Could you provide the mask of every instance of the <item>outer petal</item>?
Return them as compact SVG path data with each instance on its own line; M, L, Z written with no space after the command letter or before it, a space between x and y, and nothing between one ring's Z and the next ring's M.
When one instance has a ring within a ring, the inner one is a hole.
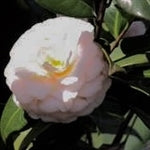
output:
M5 74L8 86L12 91L16 98L15 103L24 109L25 109L30 116L35 119L40 119L47 122L51 121L67 123L76 119L80 116L86 115L92 112L94 108L98 107L102 102L105 96L105 94L110 85L111 81L108 77L108 63L103 59L103 54L97 45L93 41L93 31L94 27L90 24L79 19L64 17L54 19L50 19L42 23L37 24L23 34L18 40L13 47L10 54L11 58L10 61L5 70Z

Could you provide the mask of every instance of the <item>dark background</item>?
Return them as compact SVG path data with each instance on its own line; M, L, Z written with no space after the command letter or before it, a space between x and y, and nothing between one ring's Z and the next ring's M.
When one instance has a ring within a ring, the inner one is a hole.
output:
M10 57L9 58L9 53L12 47L15 42L19 37L22 34L34 24L38 22L40 22L48 18L50 15L47 11L40 7L32 0L2 0L0 4L0 52L0 116L1 114L3 109L11 93L9 89L6 84L4 74L4 70L6 66L9 61Z
M1 5L1 9L0 7L1 12L0 32L1 36L0 56L0 93L0 101L1 107L2 109L5 102L6 102L10 95L11 94L5 82L4 71L4 69L7 64L9 60L9 52L14 43L17 39L30 25L30 18L29 11L28 11L24 9L20 8L16 1L17 0L11 0L7 1L3 0L0 5Z
M5 68L9 60L9 53L12 47L15 42L19 37L22 34L34 24L38 22L40 22L50 17L54 17L55 15L49 12L37 5L34 1L35 0L2 0L0 4L0 36L1 34L0 39L1 42L0 47L0 112L1 112L4 106L4 105L11 94L11 93L7 86L5 82L4 72L4 68Z

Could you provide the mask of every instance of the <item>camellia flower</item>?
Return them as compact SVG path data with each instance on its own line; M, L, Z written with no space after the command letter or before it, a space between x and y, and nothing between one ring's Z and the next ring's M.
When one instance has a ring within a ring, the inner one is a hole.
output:
M79 116L83 116L92 112L94 108L95 108L101 104L105 96L106 91L110 87L111 81L108 77L108 65L104 58L103 54L99 47L93 42L93 26L89 23L78 19L66 17L58 17L60 18L51 19L35 25L23 34L14 45L10 53L11 59L5 70L5 75L7 79L7 83L14 95L14 101L28 113L33 119L41 119L46 122L52 121L53 122L70 122L74 120Z

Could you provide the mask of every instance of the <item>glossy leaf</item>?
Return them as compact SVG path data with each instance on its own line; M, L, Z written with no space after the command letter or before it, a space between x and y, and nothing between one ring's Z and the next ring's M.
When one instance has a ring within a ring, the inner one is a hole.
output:
M116 0L118 6L120 7L128 13L135 16L149 20L150 20L150 0Z
M110 55L110 56L112 60L112 61L116 61L121 59L121 58L125 57L125 55L122 51L120 47L117 47L117 48L113 50L113 51Z
M128 109L128 105L130 108L131 106L136 107L144 111L145 113L150 114L150 110L148 106L150 105L150 97L135 89L131 88L129 79L127 75L125 74L123 78L123 75L117 76L119 77L113 78L112 86L108 92L109 95L115 97L115 99L114 100L119 103L122 107L122 108L127 107ZM145 83L147 83L148 87L150 85L149 83L150 81L148 80L146 80ZM122 77L122 79L118 79L121 77ZM141 81L138 82L141 84ZM133 80L132 83L133 85Z
M144 77L149 78L150 78L150 69L148 69L143 72L144 76Z
M150 80L148 76L149 70L149 66L150 66L149 64L138 64L136 65L126 66L125 68L126 72L123 72L117 73L117 76L123 81L130 85L130 87L131 87L135 90L144 94L148 96L150 96ZM144 70L147 71L147 77L146 75L146 71L144 76L143 72ZM146 70L147 68L148 70Z
M91 115L92 118L97 125L101 133L108 133L113 134L117 132L119 127L121 123L124 119L124 117L123 117L128 110L120 104L116 102L117 97L110 96L112 97L106 97L106 98L102 105L101 105L96 109L95 110Z
M101 133L108 134L115 134L117 133L120 126L120 125L124 119L122 118L124 117L119 117L118 114L113 114L102 111L96 116L95 116L94 120L95 120L98 127ZM142 140L142 139L139 133L135 130L129 127L128 126L125 132L128 134L129 131L131 133L129 134L136 136L141 142ZM116 108L115 106L114 110Z
M120 67L124 67L134 65L148 63L149 62L145 54L139 54L135 55L128 57L116 62L116 64L120 66Z
M145 53L147 58L149 61L150 63L150 51L146 51Z
M130 82L131 84L132 86L133 84L133 88L149 96L150 96L150 79L148 78L142 78L144 79L140 79L134 80Z
M146 149L142 149L143 145L146 143L149 138L150 134L150 131L145 125L139 117L138 116L134 124L133 128L138 131L143 140L141 141L135 137L133 136L129 136L129 137L125 146L125 150L144 150Z
M127 24L127 20L123 17L119 11L114 5L113 2L110 7L106 9L106 12L104 18L104 22L106 25L108 29L113 36L113 37L117 38L117 37L125 27Z
M37 3L48 10L51 11L69 16L78 17L84 18L85 17L92 17L93 15L92 10L93 12L92 7L90 7L87 3L82 0L54 0L56 1L52 0L36 0Z
M20 146L22 142L29 132L30 132L31 128L29 128L29 129L21 131L13 143L14 147L15 150L19 150ZM29 147L32 146L31 144Z
M150 118L149 115L150 117L150 112L149 107L146 107L150 105L150 96L146 95L141 92L135 90L131 93L134 93L129 97L131 97L130 101L127 102L130 104L130 108L139 116L141 120L144 120L144 117L146 121L147 119L147 122L150 122ZM150 124L146 124L146 122L145 125L147 125L148 128L150 128ZM140 116L141 114L142 116ZM141 117L143 116L143 118Z
M117 133L119 127L123 119L124 118L119 117L121 118L117 117L117 114L114 114L114 116L108 113L100 112L98 114L98 112L93 116L92 117L96 123L101 133L104 133L113 134Z
M149 96L138 90L134 88L134 89L130 87L129 86L126 82L118 82L121 80L118 80L114 79L112 83L112 87L109 91L109 95L110 94L113 96L117 97L116 101L118 101L118 103L122 104L123 107L127 106L135 112L140 118L140 119L144 121L145 125L149 128L150 128L150 110L148 106L150 106L150 94ZM150 80L148 80L144 82L147 83L148 87L150 84ZM129 79L127 78L127 82L130 82ZM140 86L141 85L141 81L139 81ZM150 88L150 87L148 88L149 90ZM119 89L118 90L114 90L117 89ZM119 92L117 91L119 90Z
M43 122L42 123L41 121L37 123L26 136L22 142L20 147L19 150L23 150L26 149L33 140L44 131L49 128L49 126L52 124L47 124Z
M1 129L1 135L4 141L6 141L6 140L11 133L15 131L17 131L24 127L25 126L27 122L25 118L24 117L24 112L21 108L17 107L15 103L13 102L12 97L10 97L6 105L2 114L0 125Z
M133 109L139 117L145 124L150 130L150 118L149 114L148 114L142 110L138 108L134 107L136 108L133 107Z

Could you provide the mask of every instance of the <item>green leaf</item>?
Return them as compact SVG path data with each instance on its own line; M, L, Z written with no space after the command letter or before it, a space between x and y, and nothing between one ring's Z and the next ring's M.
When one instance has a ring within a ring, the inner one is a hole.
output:
M15 150L19 150L19 148L22 142L27 135L31 130L31 128L28 129L19 133L19 137L18 135L17 137L13 143L14 147ZM31 145L32 147L32 144Z
M133 109L140 119L144 122L146 126L150 129L150 118L149 114L145 113L144 111L140 109L135 107L135 109L133 106Z
M132 82L134 82L133 79L136 78L136 74L133 78L131 82L127 75L128 74L120 74L120 76L118 75L115 76L117 77L112 77L112 83L111 87L108 92L108 94L110 97L114 97L116 102L120 103L122 110L126 107L130 107L129 108L132 106L137 107L149 114L150 114L150 110L148 106L150 105L150 97L142 92L134 88L131 88L130 84L131 85L136 84ZM144 87L148 87L149 90L150 88L150 81L149 79L145 80L144 78L145 82L143 83L140 79L138 84ZM145 85L142 84L147 84L147 86ZM105 102L107 100L106 98ZM111 101L113 100L112 98ZM135 81L137 81L136 79ZM120 78L122 79L119 79Z
M113 62L114 61L119 60L124 57L125 57L125 55L122 51L120 47L118 47L114 49L110 55L110 56Z
M40 121L36 124L35 125L27 135L22 142L20 147L19 150L23 150L27 148L32 141L43 132L50 127L51 123L45 123Z
M114 134L118 131L120 125L123 119L123 117L119 117L119 115L115 114L111 114L106 112L98 111L92 116L93 119L96 123L101 133L105 133Z
M93 16L93 12L91 11L93 11L92 7L90 7L87 3L82 0L36 0L37 3L43 7L50 11L54 11L52 12L63 14L68 16L77 17L85 18L86 17L91 17Z
M148 69L143 72L144 76L144 77L149 78L150 78L150 69Z
M149 61L150 63L150 51L146 51L145 53L147 58Z
M125 108L127 107L122 108L122 106L118 103L116 101L117 98L112 96L111 94L111 97L106 97L106 98L102 105L101 105L96 109L95 110L91 115L92 118L98 127L101 133L106 133L115 134L118 130L121 123L124 119L124 117L123 117L126 113L129 110Z
M147 95L148 96L150 96L150 82L149 78L142 78L144 79L139 79L131 81L130 82L132 86L132 88L133 88Z
M6 104L6 105L2 114L0 125L1 135L3 140L6 141L7 138L12 132L17 131L19 130L27 124L27 122L25 118L24 117L24 111L20 108L16 106L12 99L12 97L10 97L7 103Z
M114 6L114 3L112 3L110 7L107 9L106 8L106 12L104 18L104 22L112 35L113 35L113 37L117 38L117 37L126 26L127 25L127 21L122 15L118 9Z
M130 135L127 141L125 146L125 150L146 150L147 149L142 149L143 145L146 145L144 144L148 141L146 140L149 140L150 135L150 131L145 125L142 120L138 117L136 120L136 121L133 127L136 131L137 130L143 140L144 141L138 141L140 140L135 137Z
M124 67L134 65L148 63L149 61L146 56L145 54L136 54L138 55L134 55L120 60L115 63L121 67Z
M135 16L149 20L150 20L150 0L116 0L118 6L124 10L128 13Z

